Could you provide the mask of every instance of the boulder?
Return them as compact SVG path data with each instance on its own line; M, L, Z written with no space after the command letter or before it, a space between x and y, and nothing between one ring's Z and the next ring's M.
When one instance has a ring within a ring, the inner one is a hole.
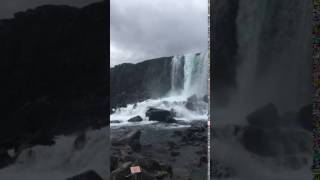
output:
M1 152L0 155L0 169L5 167L9 165L14 162L14 159L9 155L7 151L3 152Z
M257 127L248 127L244 132L242 137L241 142L247 150L258 155L263 156L267 156L290 155L294 155L304 153L312 153L312 141L309 141L312 137L310 133L296 129L288 128L287 129L283 128L265 129Z
M209 103L209 97L210 96L206 95L204 96L203 96L202 100L207 103Z
M278 111L274 104L270 103L258 109L247 116L247 119L250 125L250 126L254 126L264 128L268 128L277 126L279 124L280 120L279 116Z
M68 180L103 180L95 171L91 170L87 171L78 175L67 179Z
M127 144L135 151L139 151L141 146L140 141L141 131L139 130L133 130L122 137L118 139L113 139L112 141L112 145L118 146L121 145L127 145Z
M307 130L312 131L314 127L312 123L313 118L312 115L312 104L308 104L310 105L307 105L301 108L298 114L298 119L297 117L298 122L303 128Z
M150 121L156 121L168 123L174 123L175 121L175 119L173 117L173 113L170 111L161 109L153 108L149 108L146 113L146 117L148 117Z
M247 150L256 154L264 156L272 156L276 155L276 152L271 145L270 143L269 145L270 139L266 130L258 127L249 127L244 131L243 136L241 140L241 142Z
M196 110L197 104L198 99L196 95L194 95L190 96L187 100L187 101L185 105L186 108L193 111Z
M172 151L171 154L171 156L175 157L176 156L180 155L180 152L176 151Z
M134 117L129 119L128 122L140 122L144 120L139 116L136 116Z
M85 132L83 132L79 135L78 135L74 142L74 149L78 150L83 149L83 148L85 145L87 141L86 135Z
M132 164L132 162L125 162L127 163L123 163L120 167L115 170L111 172L111 180L125 180L127 179L126 176L130 175L130 168Z

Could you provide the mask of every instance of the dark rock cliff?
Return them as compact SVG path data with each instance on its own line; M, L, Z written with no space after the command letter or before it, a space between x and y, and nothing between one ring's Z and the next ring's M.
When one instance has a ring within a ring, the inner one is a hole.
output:
M107 9L105 1L92 4L82 8L75 8L67 6L55 6L47 5L15 14L13 19L0 20L0 80L1 84L0 97L1 120L0 125L0 147L10 147L22 143L37 144L46 143L51 136L62 133L70 133L92 127L97 128L108 124L105 112L109 109L106 105L108 92L107 85L107 51L108 47L107 34Z
M172 57L164 57L162 58L154 59L135 64L131 64L127 63L115 66L110 71L110 107L113 108L127 105L129 103L133 103L141 101L149 98L153 98L160 97L164 95L170 90L171 86L171 67Z

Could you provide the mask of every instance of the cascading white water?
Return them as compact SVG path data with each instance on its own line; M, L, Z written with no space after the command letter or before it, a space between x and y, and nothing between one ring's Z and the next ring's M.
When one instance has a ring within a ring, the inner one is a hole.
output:
M83 143L83 148L77 150L74 146L76 136L60 136L55 138L55 144L51 146L44 146L38 145L24 150L19 156L15 163L7 167L0 170L0 180L35 180L39 179L54 180L63 180L80 174L89 170L93 170L99 174L104 179L108 179L109 174L106 168L109 167L109 149L108 145L109 141L109 128L107 127L99 130L91 130L86 133L87 140Z
M181 87L179 87L179 84L181 84L181 71L183 71L184 56L176 55L178 56L174 56L172 60L171 80L171 92L176 94L180 94L181 90Z
M193 96L191 95L203 96L208 94L208 53L206 52L204 53L199 53L174 56L172 62L172 79L171 90L175 95L179 95L187 97ZM181 75L181 71L183 71L183 84L180 90L177 85L179 80L182 80Z
M176 115L175 119L187 120L185 121L192 120L207 119L208 107L208 103L202 100L204 96L208 94L208 52L203 53L189 54L184 55L180 55L174 56L172 60L171 73L171 89L167 96L156 99L149 99L145 101L134 104L129 104L125 107L116 109L114 113L110 117L111 121L120 121L120 123L112 123L111 127L127 125L133 124L126 121L133 117L138 115L142 117L144 121L138 124L145 124L154 123L147 120L145 113L149 107L152 107L169 110L173 110ZM186 106L187 99L194 94L200 100L197 103L197 107L193 110L188 109Z
M312 22L312 2L300 0L239 0L236 24L238 47L236 57L240 63L237 70L237 88L232 96L229 103L226 107L214 107L211 115L214 120L215 136L213 159L227 167L234 170L235 174L228 178L217 178L223 180L244 180L248 179L271 180L289 180L312 179L310 170L312 159L310 152L312 139L311 133L298 127L281 126L276 130L285 134L290 134L278 144L267 138L261 138L266 141L259 144L252 142L251 147L257 147L270 143L276 149L276 145L284 145L288 150L284 153L279 151L276 156L265 157L256 154L244 147L241 134L236 135L232 125L246 126L243 131L248 127L247 115L270 102L275 104L281 115L288 111L297 112L302 106L311 102L311 93L312 41L311 36ZM217 136L218 130L229 135L226 137ZM310 151L302 152L293 150L305 147ZM272 134L273 129L267 135L276 139L281 137ZM295 138L304 139L305 144L300 144ZM269 128L261 129L261 133L269 131ZM289 120L279 123L289 124ZM292 166L298 166L292 171ZM255 138L254 134L249 138ZM291 157L294 161L288 161ZM229 127L231 132L226 131ZM242 166L245 161L246 166Z
M208 94L208 66L209 68L208 61L208 54L206 53L202 53L200 54L189 54L185 56L184 73L184 85L182 95L186 96L190 96L194 94L198 96L203 96Z
M296 111L302 106L311 102L311 89L312 47L311 20L312 10L311 3L301 0L285 0L281 1L271 0L263 0L259 1L251 0L241 0L239 6L240 9L237 20L238 43L239 45L238 54L241 64L238 69L237 79L238 91L235 95L239 104L245 103L249 111L272 101L281 112L292 111Z

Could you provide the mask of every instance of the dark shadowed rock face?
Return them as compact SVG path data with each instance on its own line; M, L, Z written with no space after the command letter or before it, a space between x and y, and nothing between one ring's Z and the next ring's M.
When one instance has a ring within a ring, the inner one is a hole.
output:
M89 170L91 171L88 171L78 175L71 178L66 179L69 180L103 180L95 171Z
M309 141L311 137L311 134L302 128L300 124L295 123L296 121L296 117L290 117L293 119L286 119L289 117L283 116L279 117L278 112L275 106L271 104L269 104L258 109L249 115L248 116L249 125L245 127L240 141L244 146L249 151L262 156L273 156L275 157L279 155L292 156L302 153L312 153L312 141ZM300 113L296 113L296 116L306 118L311 115L311 110L308 110L308 106L305 108L301 108ZM303 111L307 111L303 113Z
M9 165L14 162L14 159L10 157L10 155L6 152L0 152L0 168L3 168Z
M314 127L313 128L312 119L313 119L312 116L312 104L302 107L298 114L298 119L297 119L299 124L304 128L307 130L312 131Z
M279 125L280 120L277 108L272 104L270 103L258 109L247 116L247 119L251 126L262 127L262 128L275 127L278 123Z
M116 66L110 69L110 95L110 104L111 108L125 106L130 103L134 103L150 98L160 97L166 94L170 90L171 86L171 67L172 57L165 57L161 58L149 60L136 64L131 64L127 63Z
M0 51L1 55L0 68L0 79L1 83L0 98L1 119L0 128L0 146L6 141L9 147L17 144L41 141L50 141L46 139L39 139L39 137L50 137L56 134L69 133L90 127L98 128L107 124L105 113L106 109L107 91L106 85L107 77L106 69L107 65L107 18L106 3L96 3L80 9L67 6L42 6L32 10L16 13L13 19L0 20Z

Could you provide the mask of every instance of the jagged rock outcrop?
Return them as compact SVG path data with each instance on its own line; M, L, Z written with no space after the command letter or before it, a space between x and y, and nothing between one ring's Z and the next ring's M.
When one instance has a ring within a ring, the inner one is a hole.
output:
M12 19L0 20L0 51L1 55L0 68L0 79L1 83L0 96L1 121L0 126L0 146L9 148L25 144L49 144L53 135L64 133L70 133L91 127L96 128L107 125L105 113L109 108L106 107L107 87L107 51L108 47L107 38L107 14L105 2L91 4L82 8L75 8L67 6L55 6L47 5L21 12L16 13Z
M154 59L135 64L126 63L118 65L110 69L110 95L110 108L114 108L118 107L125 106L130 103L135 103L149 98L156 97L160 97L166 94L170 90L171 86L171 67L172 57L164 57L162 58Z

